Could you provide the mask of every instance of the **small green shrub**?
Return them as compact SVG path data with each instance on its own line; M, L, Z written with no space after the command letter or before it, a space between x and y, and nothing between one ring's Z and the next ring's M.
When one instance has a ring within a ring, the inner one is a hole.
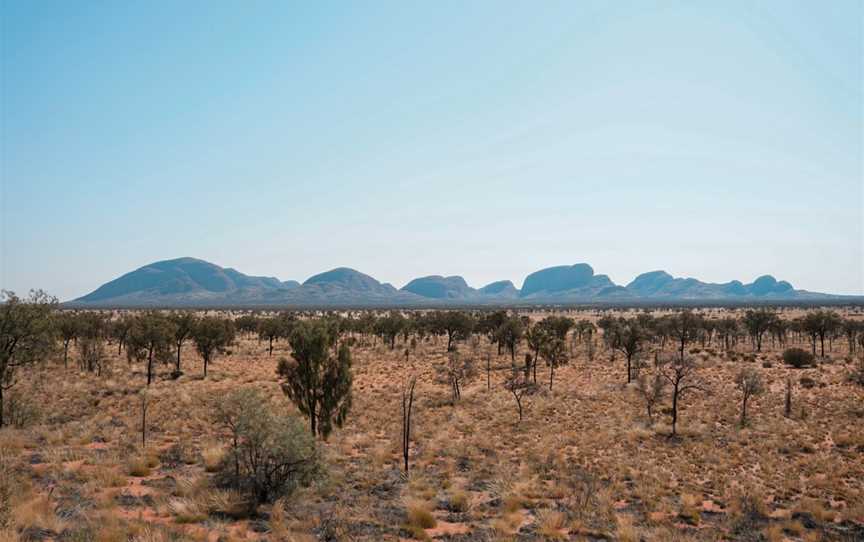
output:
M814 360L813 354L805 350L798 348L791 348L783 351L783 359L784 363L795 368L801 368L812 365Z
M236 391L228 395L217 407L217 421L232 433L227 443L229 447L221 463L219 480L225 485L231 486L247 494L252 504L260 504L290 495L297 487L307 485L320 473L320 462L315 440L299 417L278 411L259 391L250 388Z

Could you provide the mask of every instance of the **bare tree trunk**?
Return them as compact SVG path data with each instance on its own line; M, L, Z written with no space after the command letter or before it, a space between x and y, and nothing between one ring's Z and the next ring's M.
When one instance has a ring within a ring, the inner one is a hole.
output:
M416 379L412 379L407 390L403 390L402 399L402 419L403 423L402 446L405 474L409 472L410 435L411 429L411 418L413 406Z
M487 391L491 391L491 366L490 368L491 359L490 361L491 355L487 354L486 358L487 380Z
M142 445L142 449L146 447L146 414L148 406L146 396L142 396L142 414L141 425Z
M677 432L678 403L678 384L676 383L673 390L672 420L672 437L676 436Z

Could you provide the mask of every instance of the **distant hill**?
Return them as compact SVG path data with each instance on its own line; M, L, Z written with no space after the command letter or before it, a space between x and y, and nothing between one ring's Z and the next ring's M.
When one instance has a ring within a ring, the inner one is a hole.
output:
M751 284L744 284L739 281L733 281L726 283L705 283L693 278L675 278L664 271L654 271L637 276L626 288L632 295L645 298L694 299L722 299L732 297L774 298L782 299L799 297L806 292L795 291L790 283L783 281L778 281L770 275L765 275L758 278Z
M412 280L401 289L424 297L436 299L466 299L479 296L477 290L470 288L462 276L457 276L445 277L438 275L433 275L419 278Z
M180 258L149 264L102 285L93 292L67 303L67 306L96 307L392 307L483 306L602 303L738 302L848 300L860 303L864 298L837 296L797 290L787 282L766 274L747 284L737 281L722 283L705 283L693 278L677 278L664 271L652 271L638 276L626 286L617 285L606 275L598 274L586 263L545 268L527 275L520 290L504 279L475 290L460 276L431 275L412 280L400 289L348 267L340 267L312 276L302 283L249 275L195 258Z
M592 267L584 263L568 266L559 266L542 269L527 276L520 292L520 297L542 300L550 300L587 299L607 295L615 290L616 286L606 275L595 275Z
M250 296L267 291L287 290L298 287L296 282L281 283L277 278L249 276L230 268L224 268L202 260L187 257L152 263L122 276L103 285L91 293L79 298L76 302L93 304L148 305L165 301L170 303L187 304L225 299L240 296Z
M491 283L479 289L479 293L489 296L495 296L500 298L509 299L515 298L519 296L519 291L510 280L503 280Z

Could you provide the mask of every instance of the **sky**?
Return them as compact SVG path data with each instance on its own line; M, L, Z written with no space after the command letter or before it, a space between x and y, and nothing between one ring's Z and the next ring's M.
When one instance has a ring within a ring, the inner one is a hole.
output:
M544 267L585 262L621 285L651 269L717 283L769 274L805 290L864 295L864 104L862 1L805 2L339 1L58 1L0 0L2 77L0 108L0 286L21 293L39 287L65 300L84 295L106 281L154 261L190 255L250 274L300 280L333 267L348 266L400 287L416 276L460 274L474 287L505 278L520 286L526 274Z

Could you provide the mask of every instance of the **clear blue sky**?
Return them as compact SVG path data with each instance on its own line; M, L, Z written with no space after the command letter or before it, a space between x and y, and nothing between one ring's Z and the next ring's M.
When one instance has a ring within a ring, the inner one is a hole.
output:
M416 2L2 1L2 237L0 286L22 292L37 286L66 299L85 294L107 280L152 261L189 255L247 272L300 280L333 266L350 266L398 286L421 274L462 274L474 287L502 278L521 284L525 274L545 266L585 262L623 284L641 272L657 269L710 281L751 280L765 272L812 291L864 294L862 142L862 2Z

